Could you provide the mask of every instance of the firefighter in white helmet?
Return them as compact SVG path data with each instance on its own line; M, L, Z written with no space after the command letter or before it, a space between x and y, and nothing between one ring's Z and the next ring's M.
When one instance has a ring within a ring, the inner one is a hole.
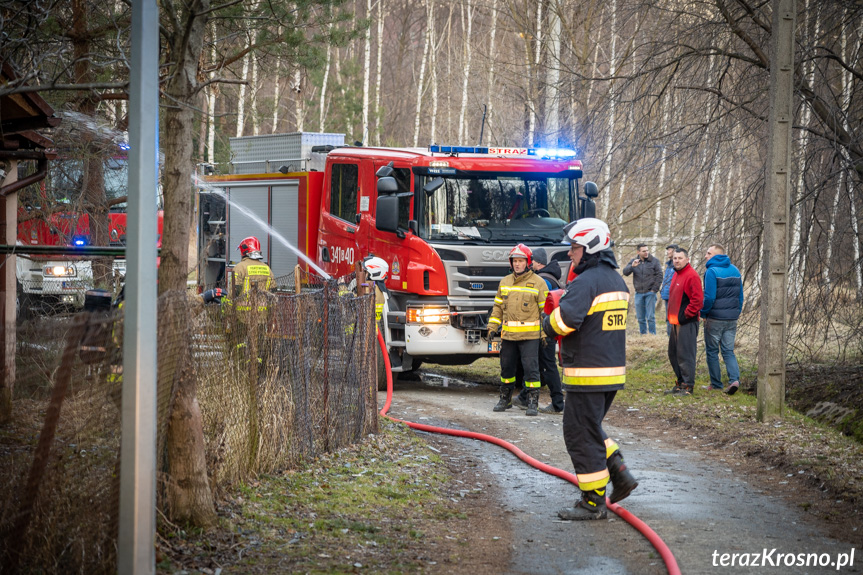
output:
M582 218L564 227L565 240L571 244L569 255L577 277L568 284L557 308L544 320L543 329L549 337L561 336L561 364L564 369L563 387L566 394L563 424L564 440L578 479L581 497L574 507L560 510L557 515L566 520L585 520L607 518L606 485L611 481L614 488L609 499L613 504L626 497L638 484L626 467L617 444L603 431L602 422L618 390L624 389L626 350L626 322L629 298L628 288L619 274L607 225L596 218Z
M362 268L367 273L367 278L373 282L375 286L375 316L380 328L385 304L388 297L389 293L385 285L385 281L389 270L389 266L386 261L379 257L371 255L366 257L362 260Z
M500 363L501 369L501 381L499 402L494 406L493 411L503 411L512 407L512 394L515 386L517 366L520 362L524 372L524 384L528 391L528 402L526 415L535 416L537 412L540 384L539 361L539 348L541 336L541 316L547 293L546 282L530 269L532 251L523 244L518 244L508 253L513 273L501 279L494 302L494 306L488 321L489 340L497 331L501 331Z

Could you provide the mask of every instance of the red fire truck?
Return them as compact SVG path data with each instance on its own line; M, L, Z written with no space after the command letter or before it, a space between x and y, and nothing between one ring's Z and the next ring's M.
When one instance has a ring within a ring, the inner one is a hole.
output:
M424 361L441 364L466 364L496 351L496 342L487 341L487 320L500 279L509 273L508 251L517 243L546 248L550 259L559 260L566 272L568 245L562 243L564 225L572 219L595 216L596 185L588 181L579 189L582 166L571 151L516 148L432 146L424 150L342 146L341 135L304 133L233 138L231 145L235 160L232 174L207 176L200 195L200 284L210 287L224 282L226 270L241 259L236 244L250 234L260 238L265 258L277 276L289 273L298 260L282 240L286 240L334 278L353 272L355 262L372 253L387 261L390 268L386 284L390 294L383 317L384 333L394 372L410 371ZM320 143L330 137L336 143Z
M80 307L83 303L85 291L93 287L92 257L75 254L27 254L27 248L33 246L83 247L92 245L90 217L82 197L82 160L62 157L49 163L49 175L37 192L22 197L18 210L17 244L22 247L22 253L16 256L16 272L18 283L19 317L26 319L34 310L44 311L57 307ZM125 145L121 145L117 154L103 161L104 185L108 207L108 245L114 247L125 246L128 168ZM113 263L114 277L125 276L125 258L116 258ZM158 220L159 238L161 242L162 214L160 210Z

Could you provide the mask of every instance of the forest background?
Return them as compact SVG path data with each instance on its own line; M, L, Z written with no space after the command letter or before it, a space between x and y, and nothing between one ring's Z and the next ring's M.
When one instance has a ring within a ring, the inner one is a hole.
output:
M598 211L623 246L643 239L659 253L670 240L690 248L697 265L708 242L722 242L745 275L750 309L758 305L767 131L771 2L764 0L461 0L453 2L430 0L236 0L224 2L160 0L162 183L166 208L161 291L181 288L194 264L188 256L194 210L192 176L197 163L223 164L230 160L229 136L305 131L340 132L365 145L424 146L435 143L488 145L574 147L600 191ZM796 23L794 147L792 183L789 298L791 353L840 359L861 352L863 277L860 229L863 158L863 6L854 0L799 0ZM78 113L112 129L125 130L131 8L129 1L54 0L30 1L0 0L0 54L21 78L0 91L38 90L68 120L66 130L80 130ZM89 194L98 204L99 189Z

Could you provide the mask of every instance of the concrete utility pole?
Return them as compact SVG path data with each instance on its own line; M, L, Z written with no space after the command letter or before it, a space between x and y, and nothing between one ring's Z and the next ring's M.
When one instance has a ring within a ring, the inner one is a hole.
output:
M793 67L796 0L773 0L770 75L769 141L765 182L762 293L757 392L757 421L766 421L782 417L784 410L785 386L787 271L789 256L789 225L791 147L792 143L794 71Z
M158 108L159 14L156 0L133 0L132 5L132 33L129 114L129 195L127 219L127 269L125 289L123 349L122 423L118 550L118 574L123 575L151 575L155 573L156 491L156 410L157 406L156 341L157 282L153 280L156 269L157 245Z

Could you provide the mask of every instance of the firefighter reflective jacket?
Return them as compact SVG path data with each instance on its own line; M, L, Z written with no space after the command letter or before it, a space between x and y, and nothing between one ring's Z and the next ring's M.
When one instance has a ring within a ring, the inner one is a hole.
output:
M233 289L229 295L236 311L241 313L248 312L254 308L259 312L267 312L267 301L266 292L273 286L273 277L272 272L268 265L258 260L244 257L233 269Z
M624 389L626 356L626 324L629 296L628 289L623 279L616 271L617 265L612 251L608 249L599 253L599 263L587 267L568 285L559 305L546 320L546 334L563 336L561 343L561 364L564 370L563 385L565 392L580 392L612 391Z
M531 271L527 271L519 276L512 274L508 275L500 282L494 302L494 306L488 323L491 330L500 330L502 339L516 341L539 339L541 335L541 313L544 307L547 291L546 281Z

